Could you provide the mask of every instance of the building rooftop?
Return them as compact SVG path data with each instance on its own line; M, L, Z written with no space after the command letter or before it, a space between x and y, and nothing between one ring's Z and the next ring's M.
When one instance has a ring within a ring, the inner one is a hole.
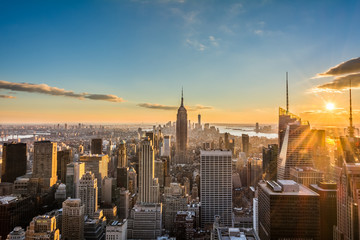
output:
M200 155L203 156L214 156L221 155L230 156L230 157L232 156L232 152L229 150L200 150Z
M273 181L261 182L259 182L259 186L266 192L270 195L286 195L313 196L319 196L318 194L301 184L299 184L292 180L278 180L277 182ZM271 183L275 185L276 186L275 190L268 184Z
M18 197L16 196L9 195L5 196L0 196L0 204L8 204L14 202L18 200Z

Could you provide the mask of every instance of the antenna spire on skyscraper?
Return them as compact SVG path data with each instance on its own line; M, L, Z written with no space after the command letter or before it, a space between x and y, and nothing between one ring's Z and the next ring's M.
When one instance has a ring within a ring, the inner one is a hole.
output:
M181 102L181 106L183 106L183 88L182 86L182 91Z
M350 137L354 137L354 129L353 125L352 110L352 96L351 89L352 85L351 87L352 83L351 85L351 78L350 80L349 94L350 106L350 114L349 119L350 123L349 130L349 135Z
M288 72L286 72L286 112L288 115L289 111L289 105L288 90Z

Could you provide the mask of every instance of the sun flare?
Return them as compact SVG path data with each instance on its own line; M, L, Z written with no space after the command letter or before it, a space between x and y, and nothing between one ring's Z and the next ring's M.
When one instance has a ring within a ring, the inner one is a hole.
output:
M332 110L336 109L335 108L335 105L332 103L327 103L326 105L326 109L331 111Z

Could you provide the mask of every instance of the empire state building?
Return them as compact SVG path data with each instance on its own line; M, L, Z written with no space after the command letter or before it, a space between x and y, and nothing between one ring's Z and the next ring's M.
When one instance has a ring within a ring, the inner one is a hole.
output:
M178 110L177 116L176 127L176 162L179 163L187 163L186 155L187 145L187 111L184 106L183 103L183 90L182 92L181 105Z

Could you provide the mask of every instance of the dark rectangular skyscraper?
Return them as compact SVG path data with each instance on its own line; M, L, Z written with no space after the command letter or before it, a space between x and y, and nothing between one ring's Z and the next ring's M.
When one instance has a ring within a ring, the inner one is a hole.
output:
M323 240L333 239L333 230L336 225L337 221L337 200L336 202L337 196L337 184L333 182L319 182L316 184L310 185L310 189L319 194L320 196L320 239Z
M91 154L102 154L102 139L92 139L91 142Z
M4 182L11 182L11 183L15 181L17 177L21 176L26 174L26 164L27 160L26 151L26 144L24 143L4 143L3 147L2 164L2 172L1 181Z
M259 234L260 240L295 239L309 239L318 240L319 238L320 227L319 220L319 195L302 185L298 184L291 180L280 180L276 182L274 181L260 182L258 185L258 202Z
M71 149L67 149L67 150L58 151L57 154L57 175L59 180L60 178L62 183L66 183L66 175L67 163L68 165L71 161L72 163L72 151Z
M242 134L242 152L245 152L246 154L247 156L249 152L249 135L245 134Z
M278 149L278 145L276 144L269 144L267 148L264 147L263 150L263 173L265 173L265 179L268 180L276 180L277 178L277 161Z

